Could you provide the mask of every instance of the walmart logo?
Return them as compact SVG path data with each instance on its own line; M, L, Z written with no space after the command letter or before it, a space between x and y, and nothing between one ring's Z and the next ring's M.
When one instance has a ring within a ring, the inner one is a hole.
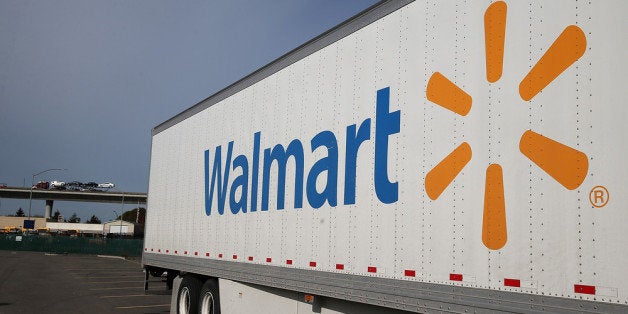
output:
M567 145L558 142L543 134L543 130L527 130L520 136L519 151L568 190L577 189L584 180L588 171L588 157L583 153ZM519 96L525 101L530 101L545 88L551 88L550 83L585 54L586 46L586 37L579 27L572 25L566 27L522 80L519 85ZM500 164L494 163L487 167L485 181L485 190L482 233L482 240L487 249L496 250L503 248L507 241L506 210L506 201L504 195L503 170ZM506 2L498 1L489 6L484 15L487 82L496 83L502 77L507 8ZM425 191L432 200L437 200L472 158L472 148L468 143L463 142L426 174ZM472 97L440 73L436 72L431 77L427 85L426 94L428 100L461 116L466 116L472 108Z

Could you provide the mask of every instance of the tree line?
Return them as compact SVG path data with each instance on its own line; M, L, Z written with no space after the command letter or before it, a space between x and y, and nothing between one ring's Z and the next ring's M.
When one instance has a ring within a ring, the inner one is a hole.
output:
M123 213L122 217L118 216L116 218L117 220L121 219L133 223L144 224L145 221L146 209L142 207L138 207ZM59 210L56 210L53 214L49 221L54 221L73 223L81 223L81 218L74 212L68 219L64 219ZM103 222L96 215L92 215L92 217L88 220L84 223L93 224L100 224ZM23 209L20 206L13 216L18 217L26 217ZM34 216L35 217L43 217L39 215Z

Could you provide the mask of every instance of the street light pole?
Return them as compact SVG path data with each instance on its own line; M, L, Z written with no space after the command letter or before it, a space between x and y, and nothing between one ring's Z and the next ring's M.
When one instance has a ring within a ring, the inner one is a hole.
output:
M118 214L116 210L113 210L113 211L116 216L116 218L119 216L121 220L121 215L118 215ZM109 233L112 234L111 230L109 228ZM114 220L115 222L115 219ZM113 227L113 224L112 225Z
M112 188L112 189L122 193L121 211L120 218L120 222L119 235L121 238L122 230L122 216L124 213L124 206L125 192L115 188ZM117 214L115 210L114 209L114 214L115 212L117 216Z
M125 195L123 191L122 194L122 204L121 211L122 213L120 217L120 230L119 228L120 238L122 233L122 231L121 233L122 229L122 216L124 213L124 199Z
M28 220L30 220L31 216L32 201L33 189L34 181L36 176L42 174L46 172L53 171L61 171L63 170L67 171L69 169L52 168L33 174L32 177L32 181L30 189L29 204L28 216Z

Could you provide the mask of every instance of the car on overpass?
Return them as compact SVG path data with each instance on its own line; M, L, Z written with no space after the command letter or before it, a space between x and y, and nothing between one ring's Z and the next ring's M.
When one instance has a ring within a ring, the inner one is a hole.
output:
M66 188L67 189L73 191L79 191L82 189L83 183L82 183L78 181L72 181L65 184Z
M93 191L97 189L98 187L98 183L91 181L92 182L83 183L81 186L80 191Z
M50 182L50 189L55 189L62 190L66 189L66 183L61 181L54 181Z
M31 187L33 188L31 189L48 189L50 185L50 183L46 181L40 181Z

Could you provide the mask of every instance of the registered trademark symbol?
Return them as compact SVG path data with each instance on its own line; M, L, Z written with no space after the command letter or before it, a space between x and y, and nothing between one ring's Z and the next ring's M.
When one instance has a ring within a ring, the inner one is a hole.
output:
M608 202L610 198L610 195L607 189L603 186L595 186L590 192L589 198L591 203L594 207L599 208L604 207Z

